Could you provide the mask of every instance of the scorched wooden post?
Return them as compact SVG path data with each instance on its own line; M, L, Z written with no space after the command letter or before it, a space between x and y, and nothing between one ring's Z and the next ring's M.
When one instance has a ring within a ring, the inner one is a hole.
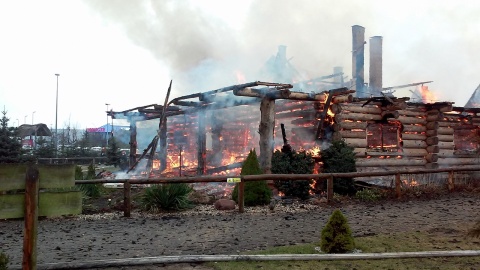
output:
M205 115L205 111L202 110L198 112L198 134L197 141L198 146L197 161L198 159L197 175L204 175L206 170L206 134Z
M271 162L274 149L274 139L275 117L275 100L267 97L264 97L261 102L260 106L261 116L259 127L260 140L259 144L260 148L260 165L262 169L264 174L271 174Z

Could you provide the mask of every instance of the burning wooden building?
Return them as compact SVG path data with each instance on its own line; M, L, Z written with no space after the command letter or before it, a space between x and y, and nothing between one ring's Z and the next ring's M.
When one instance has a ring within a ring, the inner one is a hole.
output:
M107 112L115 119L127 119L130 123L131 165L137 163L137 122L154 119L164 119L158 130L159 153L155 152L156 141L149 156L159 158L151 165L160 173L167 175L208 175L218 173L236 174L251 148L256 148L263 172L270 173L272 155L275 149L280 149L284 143L280 127L283 123L290 144L294 150L304 149L321 156L321 149L327 147L332 140L343 140L355 149L358 171L393 170L397 168L431 168L475 165L479 163L478 152L480 148L480 109L456 107L450 102L411 102L409 98L396 98L388 92L394 87L384 88L382 84L382 38L377 36L370 38L370 85L365 87L363 72L364 50L364 27L353 25L352 61L352 80L344 83L341 69L331 76L322 77L319 81L333 79L328 90L315 84L315 80L308 81L317 91L297 91L292 83L270 83L257 81L175 98L162 106L154 104L119 112ZM419 86L424 90L428 81L396 87Z

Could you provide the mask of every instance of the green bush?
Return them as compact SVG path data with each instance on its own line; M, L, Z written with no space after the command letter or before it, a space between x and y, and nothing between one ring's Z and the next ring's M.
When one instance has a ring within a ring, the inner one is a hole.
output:
M272 196L272 192L268 185L266 181L254 181L245 183L244 198L244 205L249 206L262 205L269 204ZM263 174L259 164L255 149L252 149L247 157L242 166L241 175L256 175ZM238 183L234 188L232 195L233 200L238 203Z
M150 187L146 188L144 193L141 197L141 206L144 210L149 211L159 211L160 209L167 210L181 210L193 207L192 204L188 198L193 189L190 185L183 183L176 183L174 184L157 184Z
M354 151L354 148L349 146L342 140L333 141L331 146L321 152L321 159L323 163L323 173L339 173L356 172L356 160ZM334 178L334 186L333 191L342 195L352 195L356 193L356 189L352 178ZM324 181L324 187L326 190L327 181Z
M360 199L358 200L364 201L371 202L380 200L383 196L381 192L379 190L375 189L362 189L364 190L357 191L355 194L355 198Z
M8 268L9 259L8 254L7 256L4 252L0 252L0 270L7 270Z
M321 233L321 250L327 253L346 253L352 251L355 247L354 243L354 239L346 218L338 208L332 214L329 219L326 225L323 229Z
M309 154L304 150L297 152L287 147L284 151L277 150L273 153L272 160L272 166L271 170L273 174L309 174L313 173L314 166L315 162L310 154ZM313 180L289 181L275 180L274 185L278 190L288 196L298 197L303 200L308 199L311 193Z
M84 197L87 198L96 198L100 197L103 191L103 185L101 184L81 184L80 183L79 188L82 192ZM84 180L84 176L82 170L80 166L76 166L75 169L75 179L78 180ZM95 171L92 163L89 167L88 180L93 179L91 175L95 175Z

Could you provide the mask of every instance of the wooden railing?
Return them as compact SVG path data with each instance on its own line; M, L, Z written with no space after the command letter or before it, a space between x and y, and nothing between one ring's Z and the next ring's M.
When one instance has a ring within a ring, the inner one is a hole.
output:
M421 174L448 173L448 182L447 187L449 191L453 190L455 185L454 180L454 172L463 172L480 171L480 166L470 166L468 167L456 167L436 169L397 170L393 171L363 172L341 173L300 174L267 174L255 175L233 176L209 176L187 177L161 178L135 179L108 179L86 180L75 180L76 184L120 183L123 183L124 193L124 217L130 217L131 213L131 185L179 183L195 183L226 182L233 179L239 183L238 204L240 213L244 213L244 183L250 181L273 180L284 180L288 181L307 180L311 179L316 180L320 180L327 179L327 201L330 202L333 198L333 186L334 178L352 178L363 177L386 176L395 175L395 191L397 199L401 197L401 175L408 174Z

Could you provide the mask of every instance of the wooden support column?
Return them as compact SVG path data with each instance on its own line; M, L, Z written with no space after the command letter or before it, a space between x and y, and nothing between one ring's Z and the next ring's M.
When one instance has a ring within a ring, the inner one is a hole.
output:
M330 176L327 180L327 201L328 203L332 202L334 193L333 188L333 183L334 179L333 176Z
M262 169L264 174L271 174L271 162L274 149L274 139L275 117L275 100L266 97L262 99L260 106L261 116L259 127L260 140L259 144L260 148L260 165Z
M130 217L131 215L131 186L130 181L129 183L128 180L124 183L124 217Z
M197 146L198 144L197 162L198 166L197 167L197 175L204 175L206 171L206 136L205 115L205 111L199 111L198 114L198 125Z
M223 119L218 116L216 115L218 114L212 114L211 117L211 121L212 143L212 153L213 157L211 159L212 166L220 166L222 160L223 146L221 138L221 134L223 129Z
M238 191L238 199L239 211L240 213L244 213L244 197L245 183L243 179L242 178L240 184L239 182Z
M33 165L29 165L26 172L25 190L25 194L24 231L23 254L22 268L31 270L32 269L36 269L36 259L37 231L38 213L39 191L39 172L37 168Z
M395 185L396 197L397 199L401 198L401 185L400 174L395 174Z
M159 135L159 152L160 168L160 172L164 171L166 169L167 165L167 122L168 124L167 118L165 118L160 130Z
M133 118L129 118L130 128L130 140L129 144L130 146L129 163L129 167L132 167L136 162L137 143L136 138L137 134L137 130L136 125L137 121L132 119Z
M448 189L449 191L453 191L454 187L454 172L452 171L450 171L448 175Z

